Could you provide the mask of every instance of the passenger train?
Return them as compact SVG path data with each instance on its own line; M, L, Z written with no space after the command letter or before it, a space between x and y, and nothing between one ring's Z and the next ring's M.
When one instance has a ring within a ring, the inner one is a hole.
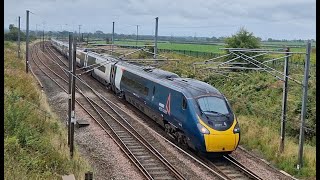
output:
M146 66L140 66L125 62L111 56L103 56L99 54L81 49L76 50L76 58L77 66L89 69L94 65L101 64L91 72L92 76L114 92L119 96L123 98L163 127L166 132L175 138L181 144L201 153L210 154L226 154L230 153L236 149L240 140L240 128L237 119L224 95L215 88L208 84L198 80L187 78L181 78L177 74L152 67ZM55 49L65 56L68 57L68 44L52 39L51 42Z

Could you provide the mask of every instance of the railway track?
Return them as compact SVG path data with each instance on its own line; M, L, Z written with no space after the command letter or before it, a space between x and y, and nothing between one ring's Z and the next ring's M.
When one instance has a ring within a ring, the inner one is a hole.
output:
M227 179L232 180L236 179L237 180L262 180L261 178L244 166L242 164L232 157L228 155L224 155L224 156L210 160L202 158L206 163L215 169L222 175Z
M77 86L77 91L85 98L81 100L78 98L77 103L89 113L98 123L115 141L121 148L129 158L138 168L147 179L185 179L181 173L173 166L137 132L133 128L129 126L124 125L121 121L126 121L120 115L115 112L111 113L110 114L110 110L107 110L98 103L97 102L98 98L91 98L85 95L86 94ZM67 93L66 89L63 86L61 82L60 83L48 73L42 67L44 67L66 84L68 82L44 63L37 50L38 48L35 44L36 48L31 52L33 61L38 68L49 78L53 81ZM89 103L96 113L96 115L94 115L92 110L88 110L84 102L84 99ZM100 120L96 117L97 113L100 119ZM35 61L36 58L38 62ZM40 62L42 66L41 68Z
M86 96L78 86L77 87L78 92L85 98L82 100L78 99L77 103L106 131L121 148L129 158L148 179L185 179L173 166L138 133L133 128L122 115L118 112L121 111L121 114L126 113L122 108L109 101L93 89L81 78L77 77L83 86L80 87L87 91L91 90L97 96L94 98ZM219 160L219 162L201 158L203 159L200 160L207 169L222 179L261 179L230 156L224 156L224 158ZM54 52L51 47L46 44L45 48L50 57L46 57L51 61L55 61L55 65L59 67L62 72L67 76L66 70L62 67L67 67L66 60L62 60L59 55ZM87 103L91 104L90 105L94 110L88 108L83 105ZM40 65L36 67L40 69ZM63 79L61 75L59 79ZM167 141L170 140L163 138ZM38 55L38 61L40 59ZM68 82L64 80L66 84ZM47 66L46 68L50 70ZM111 118L104 118L109 117Z

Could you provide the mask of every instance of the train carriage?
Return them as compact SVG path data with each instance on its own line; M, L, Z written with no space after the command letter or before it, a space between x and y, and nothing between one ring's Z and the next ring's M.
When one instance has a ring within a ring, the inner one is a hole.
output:
M97 53L87 52L83 62L83 66L88 68L95 64L102 65L95 68L92 72L92 76L107 86L118 95L130 103L152 119L162 126L167 133L178 140L178 142L195 150L205 153L229 153L235 150L239 144L240 136L240 130L239 125L230 105L227 100L217 89L206 83L194 79L182 78L173 73L150 67L133 65L116 59L111 57L103 57ZM65 52L65 45L57 41L53 41L53 45L61 48L60 53Z
M76 53L76 58L77 56L76 61L78 67L84 67L84 64L87 57L87 53L83 50L77 50Z

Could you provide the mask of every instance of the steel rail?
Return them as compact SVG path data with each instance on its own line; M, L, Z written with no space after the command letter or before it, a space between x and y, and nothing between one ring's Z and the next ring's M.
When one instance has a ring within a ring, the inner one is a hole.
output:
M99 125L113 140L120 148L128 157L137 167L143 174L147 179L152 179L148 173L146 173L144 169L135 161L136 160L132 158L130 153L129 153L123 148L121 144L119 144L116 140L98 120L85 108L83 104L82 104L77 100L75 100L80 107L89 114L89 116L93 118ZM50 79L56 84L64 91L67 93L67 90L60 85L56 80L49 75L41 68L40 69L40 65L34 61L34 62L40 71L41 71ZM85 97L92 107L94 106L92 104L86 96Z
M234 158L228 155L226 155L222 157L226 158L225 159L237 167L249 177L257 180L262 180L262 178L261 178L250 170L243 165Z
M218 171L220 172L220 174L215 171L213 170L208 166L198 161L196 161L208 169L222 179L229 179L227 175L225 175L222 171ZM110 103L106 102L107 99L99 93L97 92L89 86L86 82L81 82L83 83L87 86L95 93L100 97L102 98L104 102L109 104ZM124 113L128 113L123 110L123 109L119 107L111 101L107 100L111 103L116 107L122 111ZM192 155L187 154L188 153L184 151L180 148L176 146L179 150L184 152L185 153L190 156ZM160 135L158 136L160 136L168 142L172 143L170 141ZM123 120L127 123L128 123L129 126L131 126L125 119ZM116 113L117 111L115 110L111 107ZM121 116L120 114L117 115ZM55 54L54 51L53 53ZM58 55L57 57L59 58ZM219 175L222 174L224 175ZM216 169L218 169L217 167ZM212 167L212 164L211 165Z
M123 109L119 107L112 102L108 100L110 102L123 112L126 113ZM158 134L159 136L165 140L173 145L175 145L170 142L170 141ZM97 95L100 96L103 100L103 101L107 100L103 98L106 98L104 97L100 94ZM220 175L218 176L223 179L228 179L226 175L223 176L225 177L221 177ZM176 146L180 151L184 151L182 149ZM89 86L86 82L85 85ZM183 153L185 153L190 156L190 155L185 152ZM204 164L200 163L201 164L205 166ZM206 167L209 169L211 168ZM55 54L54 51L53 53ZM58 55L57 57L59 58ZM217 173L216 171L215 174ZM259 179L261 179L260 177ZM212 172L212 169L211 170Z
M149 144L150 147L148 147L148 143L145 139L144 141L146 142L142 142L143 137L141 135L140 137L134 136L138 141L139 141L152 153L166 166L168 167L177 179L185 179L167 160L156 150ZM117 135L116 133L107 122L103 116L98 111L96 108L94 108L96 111L105 122L110 128L113 132L113 133ZM118 120L105 110L103 109L106 113L116 121L122 126L130 133L132 133L129 129L125 128ZM85 95L80 91L81 94L86 97L87 100L91 101L90 105L91 104L93 103L97 105L97 103L95 102L90 98ZM60 78L64 80L66 82L62 77L56 74L56 72L52 71L50 67L44 66L46 67L52 72ZM125 145L119 136L118 135L119 140ZM134 129L132 129L135 133L139 135ZM139 161L136 157L136 161L140 162ZM102 107L98 105L98 107L102 108ZM132 151L130 154L133 155ZM147 171L145 168L144 170L147 172ZM79 91L79 88L76 89ZM150 177L153 177L150 175L149 173ZM120 117L122 118L121 115ZM44 65L44 63L42 64Z

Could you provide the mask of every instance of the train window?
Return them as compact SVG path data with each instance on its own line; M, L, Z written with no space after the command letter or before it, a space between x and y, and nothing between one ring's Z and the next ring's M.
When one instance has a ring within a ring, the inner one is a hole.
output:
M183 97L182 104L182 109L184 109L184 111L187 107L187 102L185 97Z
M149 88L144 86L140 83L133 80L125 76L123 76L121 81L128 86L146 96L147 96L149 91Z
M149 88L145 87L144 86L144 91L143 93L146 97L148 94Z
M103 72L105 72L105 66L102 66L98 67L99 70Z
M95 64L96 58L89 56L88 55L88 60L87 64L88 66L94 64Z
M155 85L153 88L153 96L155 93Z

